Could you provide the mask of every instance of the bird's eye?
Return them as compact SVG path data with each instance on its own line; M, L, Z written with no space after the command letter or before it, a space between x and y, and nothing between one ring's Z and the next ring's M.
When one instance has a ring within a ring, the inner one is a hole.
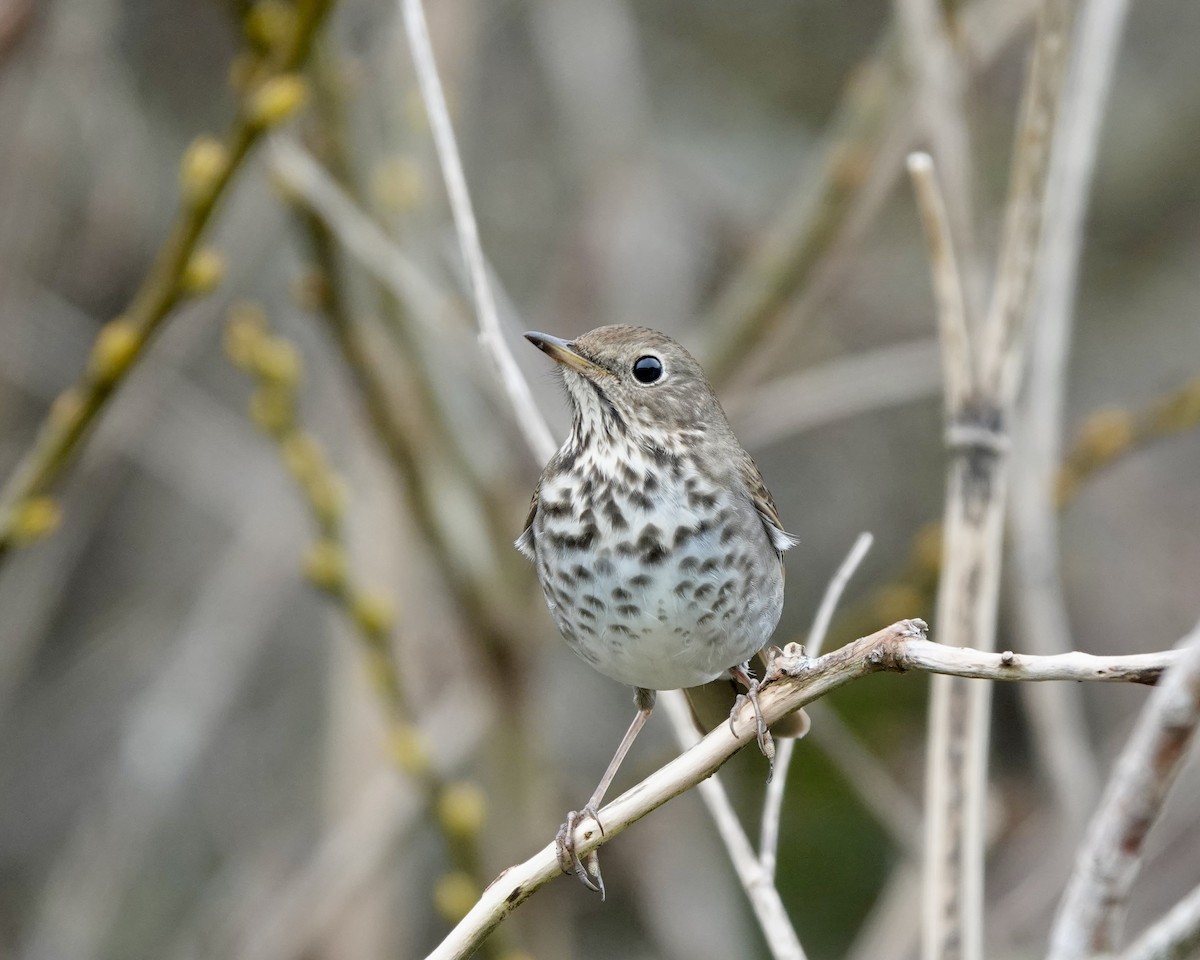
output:
M663 365L659 358L651 355L647 355L639 358L635 361L632 368L634 377L637 381L643 384L653 384L663 376Z

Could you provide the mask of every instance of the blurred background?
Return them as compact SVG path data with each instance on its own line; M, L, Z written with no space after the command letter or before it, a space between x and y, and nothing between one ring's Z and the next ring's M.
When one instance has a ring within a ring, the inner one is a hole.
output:
M538 473L478 342L440 175L394 3L342 0L323 23L305 67L306 104L270 147L239 157L174 306L128 373L56 492L40 541L6 557L0 573L0 954L24 960L422 957L491 876L548 843L566 811L586 799L633 712L630 694L578 661L555 634L530 566L513 550ZM526 0L436 0L427 13L511 347L560 439L570 418L547 361L519 337L526 328L572 337L602 323L641 323L671 333L700 357L800 546L787 555L789 594L777 642L803 638L825 585L861 530L876 543L848 588L826 648L908 616L932 617L944 472L940 379L927 253L902 159L922 142L890 4L865 0ZM307 14L284 0L0 0L0 476L11 477L56 397L97 372L93 340L129 306L207 174L195 139L236 130L258 71ZM1085 245L1063 425L1070 453L1061 521L1062 573L1074 647L1101 654L1167 649L1197 618L1200 558L1200 213L1200 6L1178 0L1133 5L1105 118ZM778 886L810 958L914 956L926 677L876 677L850 684L813 709L815 734L798 745L783 815ZM489 957L765 957L766 949L703 805L689 793L604 848L607 903L562 880L533 897L492 939ZM988 956L1038 954L1084 821L1054 798L1019 691L996 690ZM967 75L978 249L987 264L996 250L1033 3L982 0L945 6ZM1199 879L1198 770L1194 761L1153 837L1130 928L1157 916ZM1076 750L1103 777L1147 691L1100 686L1076 691L1086 724ZM617 778L618 792L665 763L675 749L666 720L655 716ZM721 774L755 837L766 766L748 750ZM1007 591L997 646L1028 650Z

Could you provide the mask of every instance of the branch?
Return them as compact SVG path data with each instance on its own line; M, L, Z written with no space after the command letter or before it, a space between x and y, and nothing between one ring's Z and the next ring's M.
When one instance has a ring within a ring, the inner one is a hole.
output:
M1130 890L1140 870L1144 840L1158 816L1200 720L1200 624L1175 652L1177 665L1169 671L1144 708L1120 757L1076 860L1075 868L1062 900L1050 939L1049 960L1072 960L1113 952L1118 944Z
M172 311L185 298L209 292L219 281L222 264L215 252L200 248L201 239L248 155L266 131L288 118L303 102L304 86L291 72L306 58L316 33L332 5L332 0L308 0L299 5L297 23L289 39L274 49L242 102L238 116L223 142L207 136L198 138L185 154L181 168L182 203L174 223L155 260L123 314L100 330L80 384L65 391L49 411L30 450L24 456L0 492L0 564L13 548L47 533L54 525L58 509L47 495L82 447L95 424Z
M478 318L480 342L491 359L517 417L518 423L528 445L541 464L550 459L557 446L503 337L493 292L490 284L466 181L420 0L399 0L406 34L444 180Z
M887 407L936 396L941 388L937 342L930 338L863 350L784 376L748 390L735 392L724 404L739 437L747 448L760 448L825 424ZM761 415L766 409L772 412L770 417Z
M993 295L984 328L973 330L974 389L957 404L947 395L947 435L951 454L947 482L943 548L944 566L939 586L936 616L942 638L952 646L991 649L995 643L1008 473L1009 425L1025 351L1025 334L1039 248L1051 141L1069 46L1067 32L1072 10L1072 0L1049 0L1042 6L1015 139L1004 233ZM983 886L990 689L938 679L931 686L926 792L923 956L929 960L979 960L983 952Z
M776 960L805 960L806 956L775 885L772 873L755 853L730 799L718 777L714 775L699 782L699 791L749 900L772 957ZM699 741L686 700L679 691L670 691L661 700L678 740L685 751L691 748ZM780 751L795 744L789 737L780 744ZM773 782L780 782L783 778L777 769Z
M795 738L783 738L776 755L774 775L767 785L760 827L759 857L764 871L773 883L775 874L780 822L789 769L795 747ZM810 629L805 649L808 656L814 657L819 654L827 635L835 610L848 583L873 544L873 535L864 531L857 538L826 588Z
M769 724L857 678L878 672L934 672L996 680L1082 680L1151 683L1182 656L1178 650L1132 656L1098 657L1076 654L1048 657L1030 657L951 648L924 640L925 623L917 619L899 622L814 660L806 656L799 645L791 644L774 658L760 694L760 709ZM603 808L598 818L605 828L601 833L595 820L584 820L576 834L576 847L581 856L616 838L630 825L713 774L744 745L756 739L752 712L745 707L736 719L736 734L723 723L697 744ZM506 869L485 891L482 898L426 960L461 960L476 950L485 937L523 902L561 873L553 842L522 863Z
M976 387L976 377L967 320L964 280L957 262L950 220L932 157L928 153L911 153L907 161L929 249L933 284L937 308L936 313L942 350L945 403L948 419L962 410Z

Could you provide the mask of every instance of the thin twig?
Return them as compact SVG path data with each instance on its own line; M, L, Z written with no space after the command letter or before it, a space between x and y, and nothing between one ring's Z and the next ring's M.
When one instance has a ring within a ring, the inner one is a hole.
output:
M1200 720L1200 624L1177 651L1178 659L1146 704L1117 763L1077 858L1051 933L1048 960L1075 960L1113 952L1118 947L1131 888L1140 870L1145 838L1157 819Z
M701 798L716 826L740 882L746 893L772 956L777 960L804 960L805 955L774 882L773 874L755 853L727 793L717 776L713 775L699 784ZM699 741L685 697L677 691L671 691L662 697L662 703L682 749L688 750ZM784 747L794 746L794 739L783 739L776 757L777 765ZM778 769L772 783L782 780Z
M937 618L941 638L951 645L992 649L995 639L1008 475L1009 426L1025 352L1024 340L1037 263L1052 134L1069 46L1067 32L1071 16L1072 0L1050 0L1042 6L1016 133L1005 224L995 286L985 325L974 338L975 388L957 405L948 397L947 440L952 455L948 473ZM923 954L926 960L979 960L983 954L983 885L990 688L936 677L931 685L925 843Z
M763 871L773 884L775 874L782 807L790 765L795 750L795 739L784 737L778 748L775 760L774 774L766 789L760 829L759 857ZM810 657L818 656L823 645L834 613L847 584L873 544L873 536L868 532L862 532L856 539L849 552L826 587L808 636L806 651Z
M979 313L978 291L973 281L976 277L973 206L971 194L972 171L969 130L965 100L966 84L964 62L950 36L944 6L937 0L895 0L896 18L908 68L915 82L921 126L937 164L945 193L944 207L946 242L952 256L962 265L961 274L956 269L953 275L962 279L963 287L959 292L966 315L973 320Z
M954 675L999 680L1088 680L1151 683L1180 658L1179 650L1125 657L1093 657L1082 654L1038 658L946 647L923 639L925 625L920 621L901 621L815 660L806 657L799 645L791 645L776 658L759 698L763 718L769 724L853 680L880 671L948 672ZM576 848L581 856L619 836L628 826L710 776L736 752L755 738L756 725L748 707L736 717L736 733L723 723L694 746L600 810L601 833L595 820L588 818L576 833ZM430 955L427 960L460 960L470 955L493 929L540 888L562 874L554 842L523 862L507 869L494 880L468 914Z
M963 277L957 262L949 218L932 156L918 152L909 155L907 165L913 184L929 250L940 342L942 346L943 378L947 416L964 409L976 386L976 371L967 319Z
M175 307L188 295L187 270L211 221L247 156L275 120L268 120L251 106L255 96L251 91L223 143L207 142L207 156L213 158L203 179L203 189L186 196L156 259L122 315L100 333L89 368L77 386L65 392L47 415L35 441L0 491L0 565L20 539L20 515L27 505L47 495L82 447L94 426ZM296 25L289 41L276 52L268 66L276 75L265 80L260 90L284 72L293 70L306 58L316 33L332 5L332 0L310 0L298 5Z
M289 136L276 135L268 142L267 157L273 173L280 178L287 190L291 191L328 226L348 252L397 298L409 306L414 317L431 328L447 309L446 298L420 267L404 254L338 185L306 149Z
M467 185L420 0L399 0L406 34L441 168L477 314L480 342L491 359L517 417L518 424L530 448L540 463L549 460L557 446L524 378L504 339L481 245Z

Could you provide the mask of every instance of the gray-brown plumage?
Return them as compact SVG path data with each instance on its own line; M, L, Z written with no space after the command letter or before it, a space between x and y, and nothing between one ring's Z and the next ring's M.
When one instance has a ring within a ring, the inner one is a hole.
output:
M570 342L534 332L525 336L559 364L574 412L571 434L547 465L534 494L526 525L515 545L534 562L553 620L572 649L601 673L636 688L639 711L598 789L581 813L571 813L559 834L560 861L590 887L601 889L594 855L585 871L573 851L574 828L585 816L593 816L624 754L652 710L655 690L696 687L732 675L745 683L757 714L756 685L747 671L747 661L765 647L778 622L783 602L784 574L781 554L796 541L786 533L756 465L740 446L699 364L681 345L657 331L631 326L600 327ZM759 717L759 744L770 757L770 738Z

